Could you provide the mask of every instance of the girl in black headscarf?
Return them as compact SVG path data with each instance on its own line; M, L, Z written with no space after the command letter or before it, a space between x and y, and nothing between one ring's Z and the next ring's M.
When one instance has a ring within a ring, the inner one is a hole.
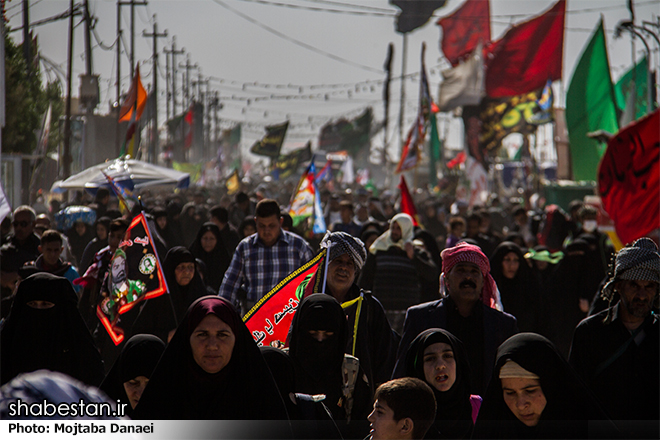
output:
M273 379L251 334L232 305L223 298L216 296L205 296L197 300L191 305L155 369L134 413L134 419L269 420L287 420L286 410Z
M112 399L127 404L125 414L130 417L138 403L146 385L165 348L165 344L156 336L144 334L139 334L132 337L124 344L121 354L99 387L103 391Z
M209 273L204 282L212 288L214 292L218 291L223 279L225 272L229 266L232 257L229 252L222 239L220 231L217 225L211 222L206 222L199 230L197 236L189 249L195 257L200 259L205 263Z
M145 303L133 327L133 334L146 333L155 335L167 342L174 331L183 318L188 308L197 298L214 293L208 290L197 271L195 258L189 250L184 247L178 246L169 250L163 263L163 267L169 293L149 300Z
M548 339L533 333L521 333L511 337L499 347L495 366L476 424L474 438L501 439L532 438L608 438L616 436L617 431L609 421L590 392ZM601 421L591 426L588 421Z
M65 278L43 272L32 275L20 283L10 313L0 334L1 382L5 383L20 373L44 369L61 372L90 385L97 386L103 380L103 366L101 357L77 308L78 299L70 282Z
M501 298L504 311L515 316L517 320L519 329L524 332L537 331L539 299L539 289L535 282L530 268L519 245L512 242L506 241L498 245L490 258L491 274L496 282Z
M481 397L470 394L470 367L466 352L461 341L448 331L434 327L421 333L410 344L406 356L405 373L406 377L413 377L426 381L434 392L437 408L435 421L425 436L426 439L440 439L451 438L456 439L469 438L472 432L474 420L481 404Z

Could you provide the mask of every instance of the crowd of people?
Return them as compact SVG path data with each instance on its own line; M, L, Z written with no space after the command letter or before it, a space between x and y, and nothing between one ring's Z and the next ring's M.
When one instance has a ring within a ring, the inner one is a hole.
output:
M107 189L100 188L92 199L81 193L71 204L86 205L97 213L94 225L77 220L70 229L56 230L54 215L63 207L54 199L49 206L20 206L2 222L1 272L2 297L0 417L7 418L7 406L28 388L44 383L42 369L65 374L81 387L80 395L107 397L128 404L126 414L133 419L275 420L287 421L287 434L295 438L641 438L657 438L660 409L660 335L657 315L660 280L660 255L655 241L644 237L616 252L597 224L598 210L577 200L571 203L568 215L556 206L529 205L524 199L505 204L494 195L485 206L470 207L460 201L416 193L419 216L399 211L395 195L386 190L379 197L371 190L320 191L328 233L313 235L310 220L294 224L285 208L288 203L286 188L259 187L249 194L199 188L180 192L143 192L144 206L123 214ZM143 209L147 214L168 287L167 294L142 302L121 316L124 340L118 346L106 332L95 310L105 294L102 285L115 268L112 263L133 216ZM323 248L328 248L327 265L318 268L317 282L302 294L288 334L286 347L259 347L241 318L274 287ZM47 385L56 387L58 374Z

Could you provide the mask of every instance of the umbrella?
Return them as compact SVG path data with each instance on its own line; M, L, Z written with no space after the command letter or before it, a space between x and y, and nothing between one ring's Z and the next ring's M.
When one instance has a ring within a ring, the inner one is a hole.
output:
M104 172L120 184L124 182L132 181L136 190L152 186L165 185L170 185L180 188L188 188L190 181L190 174L174 170L133 159L117 159L112 162L107 162L90 167L62 181L54 182L51 192L61 192L74 189L85 189L94 194L99 187L110 187L103 173Z
M70 229L77 221L81 221L89 225L93 225L96 219L96 211L86 206L69 206L55 214L55 218L57 229L64 231Z

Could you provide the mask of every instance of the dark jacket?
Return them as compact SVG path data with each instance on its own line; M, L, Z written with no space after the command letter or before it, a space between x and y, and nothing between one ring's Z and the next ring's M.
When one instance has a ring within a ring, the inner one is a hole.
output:
M402 338L397 353L397 360L392 377L396 378L405 376L405 355L411 343L419 333L430 328L442 328L454 333L453 329L447 328L447 299L443 299L418 305L409 308L406 313ZM485 388L491 375L498 347L503 342L511 336L519 332L515 317L506 313L500 312L485 305L480 301L474 306L481 308L483 319L484 349L484 374L482 387Z
M635 341L630 340L631 334L618 317L621 302L611 309L612 321L608 325L603 322L608 310L582 320L575 330L569 358L569 362L599 399L613 420L657 420L660 415L660 384L658 372L660 367L660 327L657 316L650 315L642 325L643 329ZM618 357L614 357L615 353L627 343L626 347ZM658 426L656 422L655 427L655 437L657 438Z

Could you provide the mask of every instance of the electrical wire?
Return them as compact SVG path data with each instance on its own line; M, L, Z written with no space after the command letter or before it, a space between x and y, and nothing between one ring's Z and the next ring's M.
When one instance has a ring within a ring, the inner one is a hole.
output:
M220 0L212 0L217 4L233 13L267 31L285 40L314 52L332 59L341 63L376 73L383 73L383 69L377 69L351 61L322 50L303 42L288 36L282 33L231 7Z

